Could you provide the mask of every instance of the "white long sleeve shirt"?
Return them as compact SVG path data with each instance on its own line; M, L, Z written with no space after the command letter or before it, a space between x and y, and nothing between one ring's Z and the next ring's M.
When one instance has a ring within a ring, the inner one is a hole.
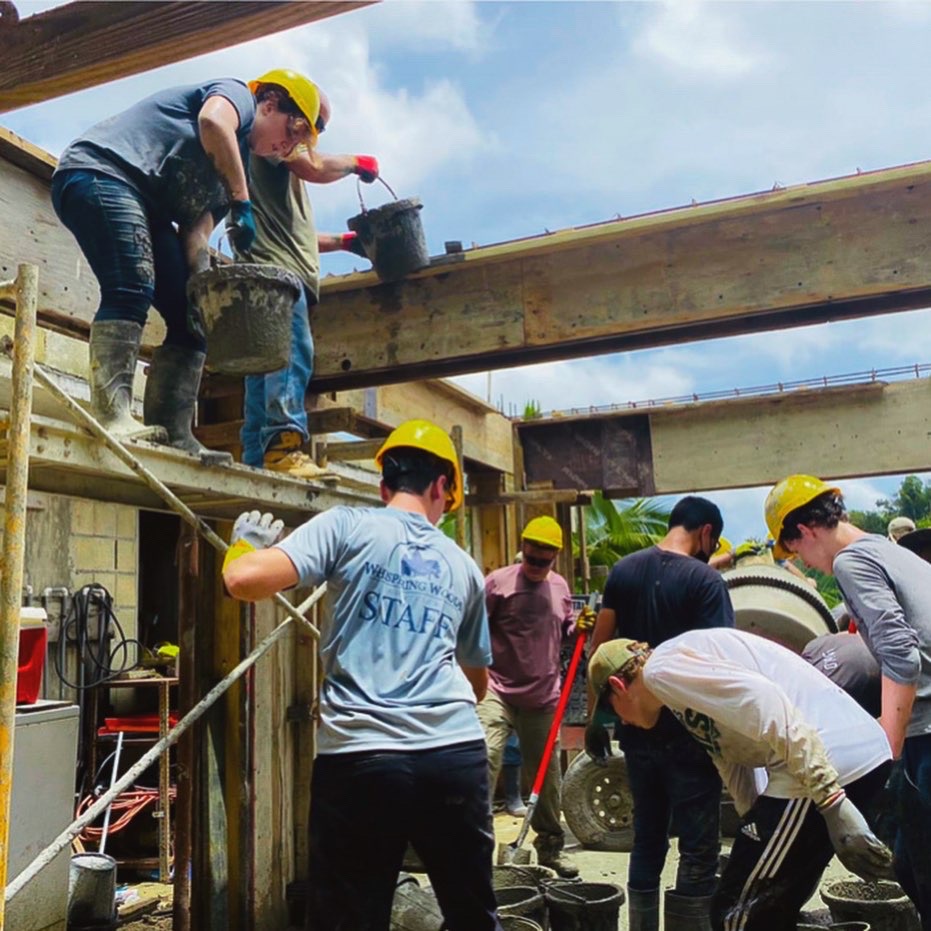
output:
M775 798L810 797L819 805L840 788L864 776L892 756L885 735L877 722L826 676L784 647L747 632L722 628L687 632L656 647L643 669L645 687L669 708L712 757L740 811L747 811L759 792ZM765 770L766 786L762 788L762 775L757 769Z

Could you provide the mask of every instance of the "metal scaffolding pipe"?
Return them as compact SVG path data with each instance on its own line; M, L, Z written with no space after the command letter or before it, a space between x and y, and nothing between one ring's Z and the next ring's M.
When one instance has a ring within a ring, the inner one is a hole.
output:
M182 735L206 713L219 698L267 652L288 629L293 619L289 617L269 634L259 645L208 692L169 733L150 748L119 780L76 820L50 843L5 889L5 901L9 901L65 848L89 824L105 811L115 797L127 788L157 759L180 739ZM299 607L289 606L295 612L308 611L325 592L327 586L321 585Z
M14 286L16 310L12 376L12 396L7 434L7 455L4 532L2 551L2 583L0 587L0 880L5 886L9 857L9 833L13 770L13 757L20 618L23 585L33 369L34 365L37 293L37 267L20 263ZM0 283L0 296L9 293L11 282ZM0 928L4 927L4 903L0 903Z
M171 509L178 514L223 555L228 548L228 544L220 538L204 520L200 518L130 452L124 444L99 423L93 415L71 398L40 366L35 365L35 378L65 407L112 451L118 458L141 478L149 488L161 497ZM303 624L315 639L319 641L319 630L296 610L294 606L281 594L275 594L274 601L294 619ZM9 352L9 340L0 340L0 350Z

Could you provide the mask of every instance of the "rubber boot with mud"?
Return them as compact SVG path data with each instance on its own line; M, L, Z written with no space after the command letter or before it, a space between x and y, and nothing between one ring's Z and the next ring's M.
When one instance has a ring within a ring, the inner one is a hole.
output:
M160 425L168 431L167 445L198 456L204 465L228 465L232 463L231 454L206 448L194 436L191 430L205 358L205 353L186 347L163 345L154 351L144 396L144 415L146 424Z
M632 889L628 885L627 889L628 905L628 931L659 931L659 889L644 891Z
M502 766L502 778L505 796L505 809L511 816L522 817L526 814L527 810L521 796L521 765L515 764Z
M712 896L683 896L671 890L666 890L664 898L664 931L712 931L710 916Z
M579 875L579 867L562 851L562 840L556 835L547 835L545 840L538 835L535 845L537 853L537 860L539 865L548 867L556 871L561 878L574 879ZM548 840L551 836L555 840Z
M316 464L313 459L301 450L303 438L298 431L282 431L264 453L264 469L296 478L308 480L325 478L336 479L334 474Z
M91 412L103 427L119 439L142 439L154 442L166 442L167 432L158 427L148 427L131 416L133 382L143 327L132 321L100 321L91 324L89 349Z

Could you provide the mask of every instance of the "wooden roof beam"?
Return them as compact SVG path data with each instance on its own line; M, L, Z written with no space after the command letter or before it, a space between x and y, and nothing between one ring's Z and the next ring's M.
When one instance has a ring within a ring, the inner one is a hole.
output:
M931 306L931 266L926 245L931 238L931 161L629 218L440 257L430 267L396 284L380 284L372 273L324 279L321 299L328 311L315 317L315 374L310 390L325 391L454 374L822 322Z
M243 2L204 0L197 2L99 2L73 2L17 21L13 16L0 17L0 59L5 64L0 75L0 112L9 111L288 29L369 5L377 0L322 0Z

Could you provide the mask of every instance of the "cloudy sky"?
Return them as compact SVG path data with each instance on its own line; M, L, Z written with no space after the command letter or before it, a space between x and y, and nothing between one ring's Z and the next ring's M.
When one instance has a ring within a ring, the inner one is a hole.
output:
M445 239L486 244L628 215L931 158L931 97L927 89L927 50L931 41L931 2L661 2L481 3L438 0L390 0L342 16L8 114L0 122L56 155L81 130L160 87L228 75L247 79L279 65L307 72L327 90L335 110L321 149L377 154L384 176L401 196L420 196L430 251L441 253ZM931 311L639 352L460 377L462 385L500 403L508 413L532 399L548 410L706 392L931 361ZM728 537L759 536L765 488L711 495L723 505ZM354 183L347 181L311 191L321 230L341 230L359 207ZM868 507L899 485L896 478L844 483L851 506ZM361 260L341 255L324 257L324 273L343 274ZM21 16L58 4L16 1Z

